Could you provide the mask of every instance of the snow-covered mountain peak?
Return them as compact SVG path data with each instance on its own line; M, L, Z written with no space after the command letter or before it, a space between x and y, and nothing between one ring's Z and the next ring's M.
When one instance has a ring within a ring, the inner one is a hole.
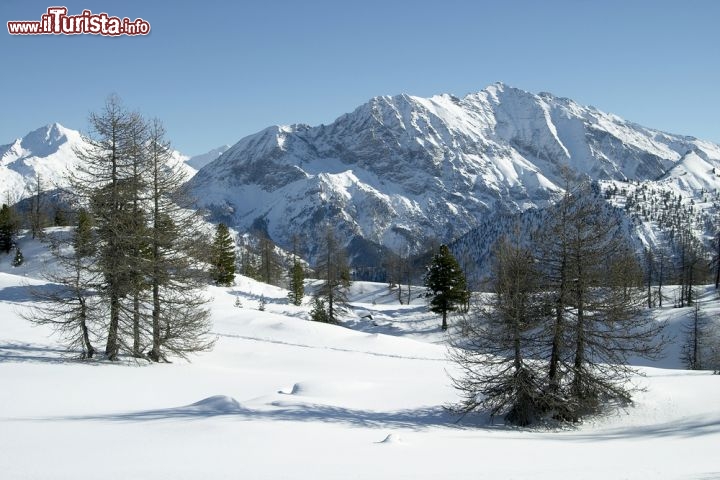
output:
M40 176L45 188L63 187L67 185L67 173L76 160L75 149L82 146L84 142L79 132L65 127L57 123L52 123L34 130L11 144L0 147L0 181L3 198L12 201L16 201L28 196L31 190L30 185L34 184L36 176Z
M25 149L38 152L43 149L56 147L68 141L68 137L73 135L74 131L67 129L58 123L53 123L37 129L27 134L21 141L21 146Z

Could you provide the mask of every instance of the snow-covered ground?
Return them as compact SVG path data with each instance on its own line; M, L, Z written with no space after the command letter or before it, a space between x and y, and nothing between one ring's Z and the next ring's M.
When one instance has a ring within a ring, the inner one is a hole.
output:
M513 429L478 415L460 420L442 408L457 399L447 375L455 369L448 361L438 319L428 313L422 299L401 307L386 285L358 282L351 289L352 309L344 328L306 321L308 308L288 305L284 290L239 277L234 288L209 288L216 345L213 351L170 364L83 362L67 357L45 327L33 327L19 316L32 302L26 285L39 283L43 251L34 243L23 243L27 264L15 270L9 265L11 257L0 256L0 479L68 479L72 478L135 479L295 478L300 479L514 479L720 478L720 376L681 370L676 346L661 363L640 367L647 376L636 380L648 390L636 395L636 406L587 421L576 428L554 432ZM657 312L657 317L671 319L671 334L692 312L669 307ZM713 290L704 295L705 311L717 317L720 309ZM267 303L265 312L257 309L263 295ZM234 306L239 296L242 308Z

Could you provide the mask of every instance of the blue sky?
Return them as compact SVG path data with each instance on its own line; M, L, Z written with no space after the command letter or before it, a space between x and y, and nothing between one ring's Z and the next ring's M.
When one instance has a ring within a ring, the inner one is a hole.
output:
M0 144L7 143L37 127L57 121L71 128L86 130L88 112L100 109L108 94L118 93L127 106L164 121L174 147L188 154L197 154L239 139L272 124L326 124L377 95L405 93L422 96L448 92L461 96L498 81L532 92L547 91L613 113L646 126L720 142L720 39L717 32L720 1L609 0L401 1L227 1L69 0L65 1L1 0ZM86 9L132 19L141 17L151 23L152 31L147 37L53 36L10 36L4 23L10 20L39 20L48 6L65 5L72 15Z

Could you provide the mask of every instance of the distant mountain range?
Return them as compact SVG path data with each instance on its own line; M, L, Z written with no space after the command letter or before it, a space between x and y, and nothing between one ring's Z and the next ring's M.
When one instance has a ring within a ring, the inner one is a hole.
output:
M707 195L720 189L720 146L715 143L655 130L548 93L534 94L499 83L461 98L446 94L427 98L404 95L376 97L329 124L312 127L307 125L273 126L244 138L231 147L224 146L191 159L176 151L173 161L194 175L188 185L202 207L209 211L214 221L223 221L240 231L261 230L282 247L291 248L293 237L300 238L305 253L311 260L324 227L331 227L348 246L355 265L376 264L385 250L413 254L424 250L431 239L446 243L469 235L479 241L492 241L486 234L509 222L507 218L550 204L564 189L563 170L569 169L597 181L617 194L607 199L624 209L627 198L617 193L656 192L680 197L693 205L702 221L708 222L717 205ZM40 174L45 185L67 186L66 172L74 163L73 147L83 142L80 133L52 123L0 148L0 194L14 201L27 195L35 174ZM645 242L657 242L662 226L649 215L637 221ZM710 234L708 228L699 228L698 236Z

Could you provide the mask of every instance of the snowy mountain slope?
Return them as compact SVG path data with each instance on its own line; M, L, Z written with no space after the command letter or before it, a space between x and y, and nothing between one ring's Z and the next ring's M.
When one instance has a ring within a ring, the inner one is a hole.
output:
M447 94L424 99L406 95L376 97L328 125L271 127L243 139L198 172L190 184L200 202L218 218L243 229L262 221L275 241L286 246L296 233L311 240L317 237L318 225L327 224L335 227L345 239L358 238L398 250L420 251L429 237L448 242L475 227L492 211L520 212L532 207L544 207L563 189L562 170L566 167L595 179L652 181L670 174L675 166L685 165L687 189L707 182L708 188L720 187L718 178L706 175L694 178L702 171L720 166L720 146L692 138L672 135L629 123L616 116L545 93L537 95L498 83L461 99ZM691 151L703 162L689 158Z

